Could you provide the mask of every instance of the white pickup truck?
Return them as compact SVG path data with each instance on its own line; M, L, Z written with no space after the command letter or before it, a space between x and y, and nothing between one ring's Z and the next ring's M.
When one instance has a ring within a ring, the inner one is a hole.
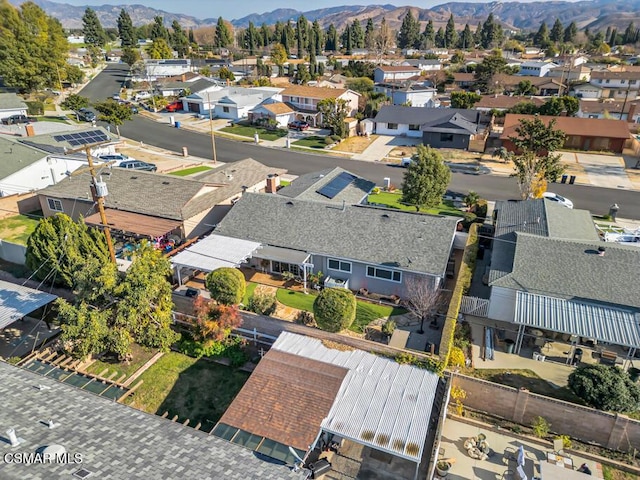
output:
M411 164L413 160L412 157L403 157L401 160L401 166L403 167L407 167Z

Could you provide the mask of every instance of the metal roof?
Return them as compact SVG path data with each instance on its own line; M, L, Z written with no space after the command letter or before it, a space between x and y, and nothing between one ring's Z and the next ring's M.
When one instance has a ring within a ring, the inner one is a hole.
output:
M311 254L303 251L295 250L272 246L264 245L255 251L253 255L261 259L277 261L300 265L306 262Z
M181 252L171 259L172 265L183 266L209 272L222 267L237 267L253 254L253 252L260 247L260 243L212 234Z
M515 322L521 324L542 329L596 339L602 342L633 347L640 347L640 315L631 311L600 305L575 301L518 291L516 299Z
M0 280L0 328L4 328L27 315L37 309L55 300L57 296L17 284L12 283Z
M359 350L341 351L325 347L320 340L294 334L283 331L271 348L349 369L327 416L322 423L323 430L368 446L414 462L420 462L429 429L430 419L439 379L437 375L429 371L406 365Z

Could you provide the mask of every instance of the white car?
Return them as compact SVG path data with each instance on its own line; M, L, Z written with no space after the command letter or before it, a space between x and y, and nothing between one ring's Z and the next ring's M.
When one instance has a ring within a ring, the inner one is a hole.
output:
M143 91L144 92L139 92L135 95L134 100L137 101L151 98L151 93Z
M405 157L401 159L401 166L404 167L408 167L413 161L412 157Z
M570 200L555 193L551 192L546 192L543 194L543 198L544 198L551 201L556 202L568 208L573 209L573 202Z

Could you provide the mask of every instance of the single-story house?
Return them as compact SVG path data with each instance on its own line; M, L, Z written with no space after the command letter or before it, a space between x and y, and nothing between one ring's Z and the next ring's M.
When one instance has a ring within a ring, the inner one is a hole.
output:
M407 59L402 62L402 66L412 66L418 68L420 72L427 71L436 71L442 69L442 62L437 59L423 59Z
M374 69L374 83L395 82L410 79L419 76L421 71L419 68L409 65L403 66L379 66Z
M628 102L617 100L606 99L605 101L580 100L579 109L575 116L582 118L595 118L600 119L613 118L622 120L626 120L630 123L638 123L640 119L639 101Z
M501 88L506 92L514 92L517 88L519 83L527 79L537 90L537 96L549 96L558 95L560 91L565 92L567 91L566 81L565 83L553 78L529 76L523 79L523 77L519 75L497 74L493 76L492 80L497 87Z
M457 72L453 74L453 83L454 86L460 89L468 89L472 87L476 82L475 74L473 73L461 72Z
M275 101L271 103L264 102L252 109L248 114L248 118L252 123L262 118L267 118L276 122L279 128L287 128L288 123L289 123L295 119L295 111L288 105L282 102Z
M566 135L564 148L591 151L610 151L616 153L622 153L625 143L630 137L629 127L626 121L622 120L569 117L560 117L506 114L503 132L500 137L505 147L510 151L514 151L515 147L509 138L516 135L515 129L519 126L521 119L531 120L538 118L548 125L551 121L555 120L557 129L563 131Z
M250 112L257 106L267 100L280 101L283 88L267 87L259 87L251 88L235 86L216 86L210 87L206 86L200 90L193 89L191 94L182 99L186 111L194 112L208 116L210 108L214 117L236 120L248 117Z
M374 85L374 92L383 93L392 99L392 105L409 105L413 107L437 107L439 103L436 97L437 93L435 88L416 82L407 81L393 83L391 82L381 83Z
M458 148L463 149L468 148L469 142L473 140L485 130L481 122L481 114L478 110L466 109L440 108L410 107L393 105L382 107L374 120L376 124L376 133L386 135L416 137L423 137L423 144L438 148Z
M445 382L432 372L396 362L358 349L337 349L326 346L321 340L283 331L260 362L213 430L213 434L241 443L248 437L257 439L251 445L259 445L259 438L267 438L286 452L290 446L302 458L306 452L321 451L330 445L347 449L350 442L365 447L360 467L353 461L353 478L368 478L367 472L378 467L365 459L384 456L388 471L398 480L410 480L427 477L427 468L436 442L431 435L444 412L446 391Z
M521 103L530 103L537 107L539 107L545 103L545 99L537 97L529 96L492 95L483 95L480 101L473 106L474 109L484 112L489 112L493 110L498 111L505 111Z
M567 65L552 68L548 73L547 76L551 78L558 78L565 82L572 82L589 81L591 77L591 68L584 66L579 66L571 67Z
M211 86L211 81L193 72L188 72L178 76L162 78L155 84L155 88L163 97L178 96L182 95L186 91L192 92L195 91L199 91L204 88Z
M0 120L8 117L14 115L27 115L27 106L23 99L14 93L0 93Z
M148 238L171 234L181 238L195 238L212 230L244 192L260 192L266 188L268 175L285 171L265 166L251 159L224 165L193 178L185 178L141 171L133 171L114 167L102 172L101 177L109 192L105 199L108 220L110 211L119 211L110 222L112 231L120 231L125 235L129 234ZM41 190L38 196L45 217L62 212L77 220L81 214L88 223L96 225L101 224L90 190L90 178L87 172Z
M358 109L358 102L361 95L358 93L348 89L311 87L302 85L290 85L281 92L282 101L292 108L295 112L296 119L306 121L312 126L321 126L323 123L322 114L318 111L317 104L324 99L339 99L347 101L347 117L351 117L355 115Z
M368 196L375 186L375 182L370 181L366 179L353 174L339 167L324 170L317 172L313 172L299 176L288 185L278 190L278 194L292 199L311 200L340 205L344 203L351 205L362 204L366 204ZM337 179L347 185L329 198L324 188L328 185L333 183Z

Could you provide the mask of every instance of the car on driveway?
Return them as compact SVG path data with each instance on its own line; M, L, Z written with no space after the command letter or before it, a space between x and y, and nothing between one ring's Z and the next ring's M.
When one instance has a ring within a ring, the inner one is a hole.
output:
M291 129L301 131L306 130L309 128L309 124L306 122L298 120L294 120L296 121L291 122L288 124L288 128Z
M164 109L168 112L175 112L181 110L183 110L183 103L179 101L174 101L176 102L169 103Z
M120 168L153 172L157 172L157 166L154 164L141 161L137 160L127 160L119 163L116 166Z
M134 98L135 101L138 101L151 98L152 96L150 92L143 91L137 93Z
M555 193L551 192L546 192L543 194L543 198L544 198L551 201L556 202L568 208L573 209L573 202L570 200Z
M20 114L12 115L3 119L2 118L2 123L6 125L10 125L21 124L29 123L37 121L35 118Z
M96 114L92 111L87 108L80 108L76 113L77 117L82 121L88 122L92 122L97 120Z

